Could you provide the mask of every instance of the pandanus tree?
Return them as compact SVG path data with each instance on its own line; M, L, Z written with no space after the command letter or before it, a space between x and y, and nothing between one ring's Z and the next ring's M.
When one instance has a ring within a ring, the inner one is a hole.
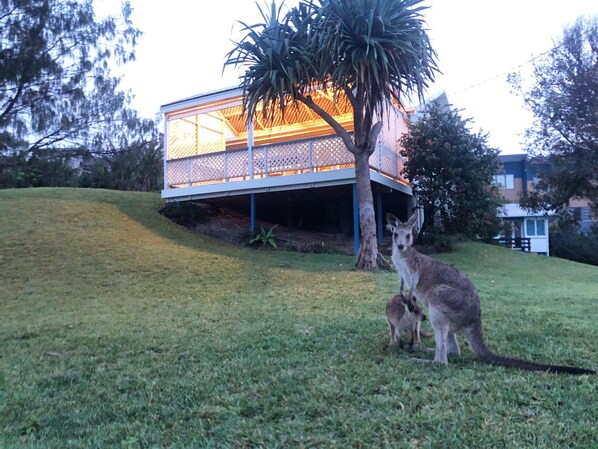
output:
M437 72L436 56L426 32L422 12L421 0L300 0L298 5L285 13L273 2L269 11L260 10L264 22L251 25L241 21L243 35L228 55L225 64L245 68L245 72L241 75L241 86L244 91L244 109L250 118L259 113L267 120L302 102L321 117L335 132L354 156L360 232L360 248L356 264L356 269L369 270L388 267L387 261L380 255L377 244L375 216L369 169L369 158L375 149L383 118L393 100L401 103L406 95L416 95L420 100L424 90ZM353 134L349 132L313 100L312 92L326 88L346 96L353 109Z

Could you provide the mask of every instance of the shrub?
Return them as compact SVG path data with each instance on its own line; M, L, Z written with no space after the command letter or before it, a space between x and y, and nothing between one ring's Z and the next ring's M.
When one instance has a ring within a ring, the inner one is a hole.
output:
M256 232L251 237L248 242L249 246L270 246L277 249L276 236L274 229L278 226L275 225L267 230L262 226L260 226L260 230Z
M438 253L448 252L452 251L453 247L453 237L444 232L440 229L436 227L429 227L421 236L419 243L424 245L433 247Z
M574 261L598 266L598 236L588 234L571 232L555 232L550 234L550 255Z

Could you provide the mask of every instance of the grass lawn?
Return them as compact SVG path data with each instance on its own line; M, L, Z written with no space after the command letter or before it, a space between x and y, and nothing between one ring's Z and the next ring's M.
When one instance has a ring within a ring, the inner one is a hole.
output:
M396 274L353 272L353 257L247 250L192 234L156 213L161 201L155 194L74 189L0 190L0 448L579 448L598 448L598 376L573 376L528 372L488 365L475 358L468 348L447 367L410 361L405 351L382 349L388 338L383 308L398 286ZM486 339L490 348L501 354L598 369L598 268L469 242L444 258L466 272L480 291ZM415 356L432 358L432 354L420 350Z

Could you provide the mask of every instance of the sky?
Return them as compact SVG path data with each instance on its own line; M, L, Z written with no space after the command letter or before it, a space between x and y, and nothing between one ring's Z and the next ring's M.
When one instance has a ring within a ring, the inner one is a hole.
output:
M423 4L430 7L423 13L432 45L438 54L439 67L442 73L429 88L426 95L431 97L445 90L452 106L459 109L463 117L472 119L471 130L488 132L490 145L505 154L523 152L523 131L532 124L532 116L506 81L508 72L519 71L525 76L530 75L532 66L529 61L553 47L565 27L573 24L579 15L598 15L598 5L595 0L504 0L500 1L476 0L424 0ZM136 60L119 69L123 77L123 87L132 91L135 96L133 106L145 117L155 117L161 105L202 93L238 85L239 72L228 66L223 72L224 57L233 47L233 40L240 39L238 20L253 24L261 19L254 0L221 0L215 1L183 0L130 0L133 10L132 23L144 33L136 48ZM120 0L95 0L98 14L118 14ZM286 6L294 6L298 0L286 0ZM258 0L262 6L265 0Z

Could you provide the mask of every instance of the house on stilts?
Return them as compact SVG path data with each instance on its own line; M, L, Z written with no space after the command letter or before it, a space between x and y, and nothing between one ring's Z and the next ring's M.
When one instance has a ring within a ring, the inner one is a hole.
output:
M260 112L249 118L243 111L243 92L241 88L230 88L191 97L163 105L160 111L164 118L165 145L164 156L164 187L161 197L169 202L194 200L223 201L245 210L251 218L251 229L255 226L256 217L291 227L304 227L353 237L357 251L359 233L353 156L326 122L303 104L291 105L267 123ZM413 207L412 188L402 176L403 160L399 153L398 139L407 130L408 112L398 104L389 104L375 152L370 156L370 170L379 236L382 235L384 213L391 212L407 218ZM353 113L349 101L342 93L319 89L311 94L318 105L330 114L350 133L353 129Z

